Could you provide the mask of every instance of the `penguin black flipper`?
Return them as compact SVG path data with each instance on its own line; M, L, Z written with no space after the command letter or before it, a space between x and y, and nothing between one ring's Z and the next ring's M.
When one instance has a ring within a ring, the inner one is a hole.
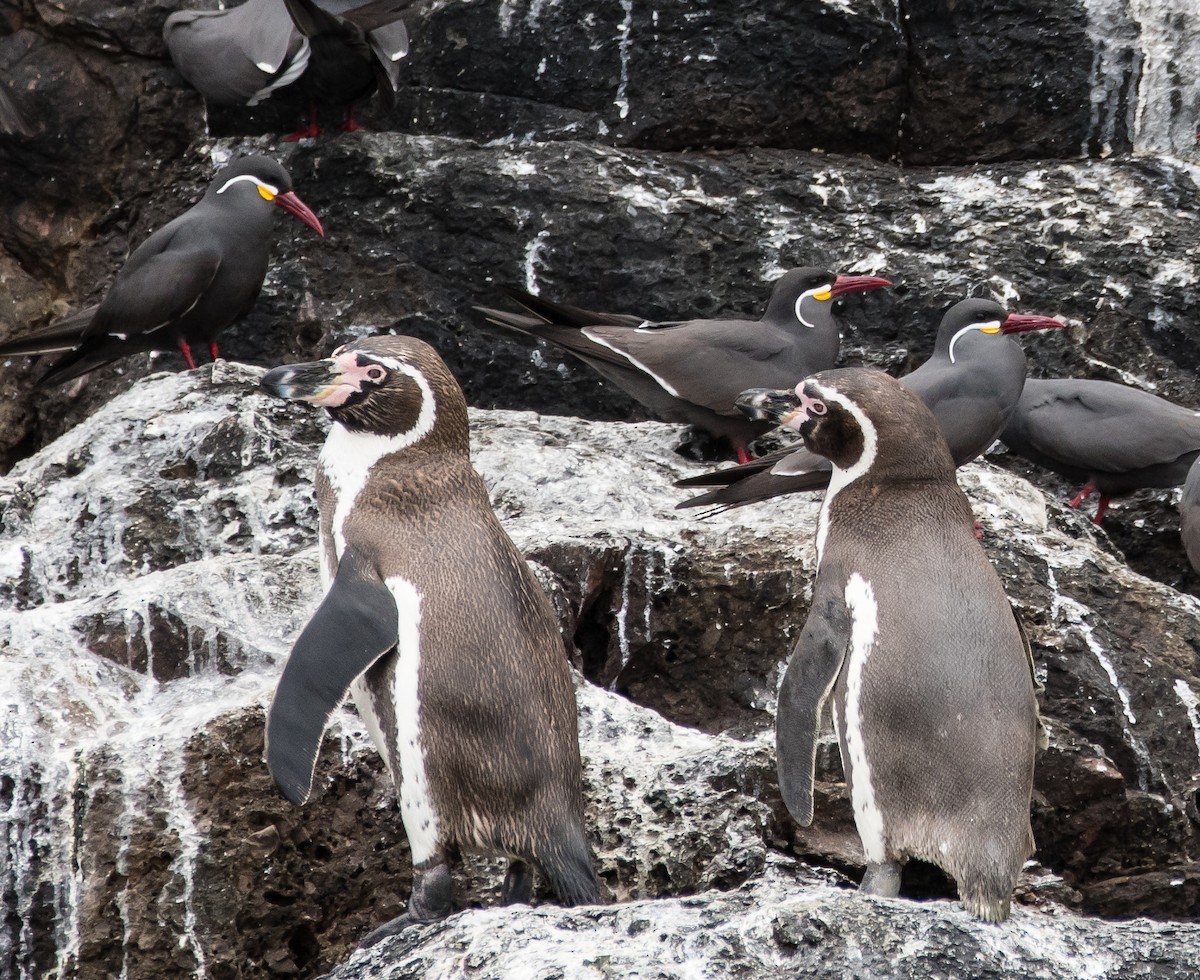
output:
M813 789L816 749L822 711L843 665L850 643L850 618L844 601L835 594L819 599L815 597L811 612L791 657L779 691L776 724L777 768L781 794L791 816L801 826L810 826L813 816Z
M292 803L303 804L310 794L318 751L329 718L345 698L353 681L396 645L398 637L398 614L395 599L372 565L358 550L348 546L341 558L333 584L291 652L268 713L266 754L268 767L278 788Z

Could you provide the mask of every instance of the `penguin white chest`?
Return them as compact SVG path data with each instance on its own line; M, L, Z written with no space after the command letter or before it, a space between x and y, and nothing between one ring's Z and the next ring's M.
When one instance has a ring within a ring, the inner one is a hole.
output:
M862 707L864 677L879 631L878 609L871 583L857 573L852 573L846 583L844 597L851 621L850 646L845 667L846 674L845 717L840 720L835 713L835 724L840 724L850 763L849 782L855 821L868 863L885 862L884 821L876 799L864 730Z
M398 619L396 656L387 689L369 686L362 675L351 684L351 694L375 745L388 764L398 788L402 816L415 865L425 861L436 851L441 829L428 784L419 686L421 659L421 593L411 581L397 575L384 581L395 601ZM328 589L337 570L328 566L329 543L338 561L346 549L345 527L349 516L369 480L372 468L387 456L408 446L433 425L432 408L427 419L415 431L392 437L352 432L335 423L321 452L319 464L333 494L329 531L332 543L323 537L320 546L322 584ZM389 714L394 721L394 728L383 721Z
M386 676L389 682L386 687L368 686L363 675L352 684L352 694L361 716L379 751L388 764L397 785L402 818L412 851L413 864L420 864L436 853L440 832L440 824L428 782L420 693L421 641L421 594L411 582L401 577L390 577L385 583L395 599L398 617L398 641L393 669ZM394 721L394 734L383 721L389 714ZM385 701L387 710L381 710Z

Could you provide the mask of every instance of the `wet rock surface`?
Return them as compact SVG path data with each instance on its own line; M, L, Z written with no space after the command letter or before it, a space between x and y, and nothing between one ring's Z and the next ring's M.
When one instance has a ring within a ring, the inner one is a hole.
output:
M785 814L775 781L772 726L778 671L805 613L817 502L800 496L706 520L675 511L674 480L697 469L673 453L676 429L477 409L473 416L474 455L505 525L536 568L575 643L586 802L598 867L614 906L595 910L498 910L499 863L471 858L457 875L460 918L402 937L385 959L349 960L341 976L453 975L465 956L487 975L502 975L507 956L550 956L543 934L568 935L581 956L620 976L644 940L611 951L613 929L661 937L682 977L697 915L721 937L716 969L787 968L796 956L869 934L920 936L922 964L956 962L985 940L1039 975L1064 977L1085 950L1124 970L1137 944L1158 943L1164 964L1191 962L1200 926L1114 925L1076 915L1196 919L1198 615L1197 601L1125 569L1081 517L990 462L962 471L989 549L1032 634L1051 746L1039 755L1033 817L1039 852L1017 888L1018 915L998 933L968 921L956 904L886 905L823 889L861 873L861 855L831 734L818 755L816 823L799 830ZM14 863L6 880L22 926L0 938L10 973L20 976L61 960L67 975L319 976L347 958L359 936L403 909L410 880L408 853L389 782L350 708L340 714L323 749L313 801L296 809L273 791L262 758L263 712L289 645L317 601L311 472L324 424L317 415L258 393L259 370L222 362L192 373L151 375L0 482L0 553L10 598L0 620L6 668L3 771L15 775L4 823ZM953 887L933 868L911 868L904 894L915 899L953 899ZM737 948L725 946L739 917L757 923ZM484 920L499 939L482 951L474 935ZM1044 949L1033 935L1058 935L1060 945ZM87 518L107 500L106 520Z
M887 275L897 285L845 305L842 359L907 371L927 356L941 311L968 293L1067 319L1069 331L1026 340L1032 371L1120 380L1199 405L1196 310L1198 17L1186 0L1148 10L1127 0L1083 0L1055 6L829 2L433 0L415 6L399 103L360 113L375 131L282 145L305 109L294 92L252 109L207 109L165 60L160 26L175 4L0 0L0 70L36 134L0 140L0 340L98 299L135 244L195 201L219 160L251 150L279 156L329 232L322 242L281 220L272 267L255 310L220 341L230 359L264 365L320 356L350 337L393 328L436 344L472 402L474 454L504 524L537 570L573 643L592 844L613 905L597 909L497 909L499 864L471 858L457 876L462 914L347 961L359 936L404 908L412 870L390 785L351 710L340 712L323 749L313 802L295 809L272 790L262 759L262 717L284 657L317 600L311 475L325 420L255 393L256 370L224 362L182 374L177 353L129 358L66 390L34 391L43 364L17 359L0 372L0 624L1 976L282 977L506 976L622 976L652 967L665 975L865 975L1193 976L1200 956L1200 623L1196 576L1182 556L1172 492L1145 492L1115 503L1102 530L1062 504L1075 489L1003 453L961 471L989 552L1032 635L1050 744L1039 756L1032 817L1039 851L1019 883L1014 920L996 929L969 920L936 868L907 868L903 902L868 902L847 891L863 860L831 734L818 752L816 823L797 829L778 798L771 731L779 669L807 613L817 501L799 496L704 520L675 510L674 480L700 470L674 451L683 436L559 353L488 334L469 309L511 283L587 306L663 318L760 313L775 276L802 263Z

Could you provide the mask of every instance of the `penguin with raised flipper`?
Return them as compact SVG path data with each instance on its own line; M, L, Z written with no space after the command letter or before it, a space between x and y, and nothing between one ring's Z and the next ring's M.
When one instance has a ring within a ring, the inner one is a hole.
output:
M975 537L971 507L955 481L954 462L936 420L916 395L882 372L860 368L822 372L801 382L794 391L747 390L738 403L752 417L769 418L798 429L809 449L829 459L834 469L818 520L818 565L811 610L780 687L777 720L778 771L784 802L801 826L812 821L814 761L822 707L829 698L853 808L868 867L860 889L884 897L898 894L902 864L913 857L936 864L954 878L967 910L988 921L1006 919L1015 879L1034 847L1029 813L1039 728L1031 651L998 576Z
M484 483L470 463L467 410L460 387L435 351L422 341L403 337L377 337L353 342L322 361L276 368L263 377L262 386L273 395L325 407L334 422L320 456L316 478L324 600L292 649L267 717L267 761L275 782L291 801L303 804L311 790L319 745L328 719L349 691L394 779L416 878L407 912L364 939L367 946L413 922L439 919L452 911L451 859L462 850L509 857L503 900L527 901L532 891L530 865L540 871L563 904L599 902L599 887L584 829L576 704L566 653L555 615L534 576L492 511Z

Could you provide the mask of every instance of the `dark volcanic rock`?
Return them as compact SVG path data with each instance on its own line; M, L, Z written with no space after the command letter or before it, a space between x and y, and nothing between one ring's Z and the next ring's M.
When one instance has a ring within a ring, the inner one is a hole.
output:
M256 371L222 363L211 369L146 379L0 483L0 572L15 602L0 614L4 702L19 706L0 749L14 799L0 825L64 845L24 856L10 885L24 933L0 933L8 961L23 969L62 956L70 975L124 971L133 978L202 970L212 977L313 976L341 961L359 935L403 908L411 874L388 783L354 716L341 714L322 756L314 799L298 810L273 793L262 760L262 709L289 645L317 600L310 473L321 432L314 413L257 392ZM585 787L598 868L616 902L693 895L722 919L729 890L764 888L772 863L791 856L857 876L862 862L836 752L828 737L819 752L816 822L801 831L786 817L775 782L771 719L780 664L805 613L817 502L797 497L703 521L675 511L672 481L692 469L673 454L671 426L605 424L522 413L475 413L475 457L510 534L533 557L576 647ZM1018 903L1120 916L1148 910L1163 918L1194 919L1200 622L1194 601L1125 570L1077 514L1046 503L1031 486L988 464L973 464L962 475L985 529L984 541L1029 627L1038 664L1051 747L1039 756L1033 813L1039 865L1020 881ZM459 873L458 899L465 909L495 905L501 869L480 859ZM904 895L951 899L954 887L932 869L912 868ZM561 913L546 905L535 921L607 921L612 912ZM1062 911L1036 920L1016 931L1058 928ZM796 871L794 896L811 895L809 871ZM155 531L129 535L152 512ZM771 944L744 951L753 963ZM145 508L172 495L178 506Z
M816 823L797 829L778 798L771 736L778 671L807 610L816 502L792 498L704 521L676 512L672 481L696 470L675 455L676 429L581 420L644 419L643 409L555 351L490 335L469 310L511 282L587 306L663 318L760 313L774 277L800 263L887 274L897 286L847 303L844 357L906 371L926 356L941 310L969 293L1068 318L1069 332L1027 340L1033 372L1119 379L1198 405L1195 141L1200 20L1189 1L1074 0L1054 7L770 1L428 0L408 15L414 42L397 108L365 111L378 131L279 145L303 108L294 92L257 109L208 112L168 66L159 34L172 2L0 0L2 80L37 132L0 141L0 338L96 300L136 243L194 202L216 164L233 152L269 152L283 160L330 233L323 242L282 220L273 264L255 311L221 339L225 354L264 365L324 355L347 338L389 328L423 336L443 351L474 406L558 413L474 412L475 455L503 521L535 566L575 647L589 820L601 875L617 905L595 910L497 909L498 862L470 860L457 877L464 914L348 963L339 976L573 975L752 975L1193 976L1200 955L1195 924L1110 923L1073 914L1197 918L1200 617L1174 530L1170 494L1147 493L1113 507L1105 533L1058 503L1066 487L1009 458L1004 463L1049 488L1050 497L985 462L962 471L990 553L1032 633L1051 745L1039 757L1033 815L1039 861L1020 879L1012 923L981 927L951 903L870 903L839 888L863 866L836 749L828 735L819 749ZM172 353L106 367L72 390L33 392L38 363L0 365L0 470L0 569L0 891L0 975L312 977L344 960L359 935L404 907L411 869L390 786L352 713L340 712L321 756L318 794L298 810L272 792L262 760L262 714L284 657L317 598L311 470L325 421L255 393L256 372L224 363L183 375ZM928 866L906 872L906 897L952 898L953 886Z
M919 0L901 5L910 58L906 73L910 97L901 130L898 154L908 164L937 164L1022 159L1072 158L1079 155L1091 131L1091 79L1094 51L1087 32L1084 2L1073 0L1034 10L1020 0L1008 0L983 6L947 0Z

